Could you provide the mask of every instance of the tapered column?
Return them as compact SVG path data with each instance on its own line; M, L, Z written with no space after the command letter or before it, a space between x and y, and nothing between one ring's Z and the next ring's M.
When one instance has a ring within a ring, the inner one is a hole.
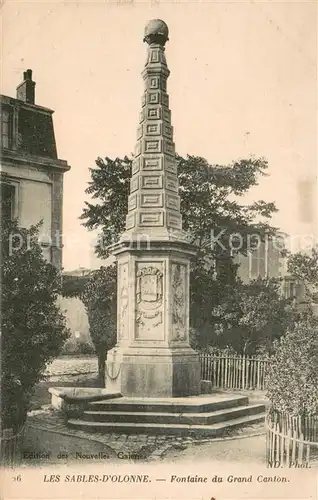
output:
M164 47L168 37L168 28L162 20L152 20L146 27L144 40L149 44L146 64L142 75L145 82L145 88L137 136L136 152L133 163L125 231L118 243L111 248L118 261L118 332L117 345L109 354L107 361L108 382L110 389L119 389L123 395L154 397L188 396L198 394L200 385L200 366L198 354L189 347L189 288L190 258L197 252L182 230L175 150L167 90L167 79L169 75Z

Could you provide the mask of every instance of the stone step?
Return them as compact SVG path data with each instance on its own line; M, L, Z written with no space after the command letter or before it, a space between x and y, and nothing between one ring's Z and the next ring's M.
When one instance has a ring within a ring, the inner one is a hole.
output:
M204 395L181 398L132 398L124 397L112 400L100 400L89 404L89 410L126 412L139 412L143 413L147 412L168 413L200 413L211 412L235 407L248 405L248 397L243 396L212 394L214 395Z
M181 414L179 413L155 412L128 412L91 410L85 411L82 418L86 421L103 422L143 423L179 424L196 425L194 424L207 425L217 423L249 415L253 415L265 412L265 406L260 404L255 404L246 406L239 406L228 409L224 409L211 412L199 413L193 413L195 412Z
M101 422L87 421L79 419L72 419L68 420L68 426L72 428L90 432L129 434L154 434L177 435L194 435L199 437L210 436L216 437L221 435L230 430L261 422L265 420L265 413L261 413L254 415L249 415L223 422L207 425L193 425L174 423L176 424L145 423Z

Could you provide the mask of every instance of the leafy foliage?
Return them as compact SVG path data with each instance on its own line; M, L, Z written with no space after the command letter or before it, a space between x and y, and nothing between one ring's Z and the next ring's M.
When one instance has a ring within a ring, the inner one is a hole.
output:
M87 311L90 329L90 333L98 358L99 375L101 386L105 387L105 362L107 351L113 347L116 341L117 321L117 265L106 267L102 267L98 270L91 273L86 283L86 285L81 297Z
M246 251L247 234L275 234L275 229L266 222L276 209L274 203L266 203L262 200L250 205L239 204L234 197L239 197L246 193L251 187L257 184L257 180L260 175L265 175L268 166L266 160L253 158L237 161L227 166L211 165L203 158L192 156L185 158L177 156L183 226L191 234L199 249L199 260L208 254L212 257L223 255L228 246L230 234L236 232L240 233L243 238L242 252ZM86 202L81 217L84 226L91 230L96 229L100 230L100 241L96 248L97 255L106 259L109 255L108 246L118 240L125 227L125 219L128 209L128 199L132 160L126 157L113 160L108 157L104 160L99 157L96 161L96 167L90 169L91 179L86 192L96 203ZM211 234L217 237L222 230L226 230L218 240L221 244L211 245ZM260 218L265 218L265 222L256 221Z
M29 229L22 229L18 227L17 221L10 222L3 219L1 239L1 281L2 285L1 322L1 351L2 355L1 364L2 400L1 409L1 418L3 427L17 430L25 421L33 388L41 380L47 363L53 360L60 352L68 336L64 318L57 304L57 298L61 291L61 281L59 271L44 259L41 248L37 242L38 226L33 226Z
M244 353L251 349L254 353L256 349L261 349L269 350L275 338L279 338L286 330L287 326L291 320L290 312L286 309L287 301L280 296L280 282L275 279L259 279L253 281L249 284L242 285L236 292L236 321L234 324L235 336L238 336L241 348Z
M318 414L318 318L307 313L298 320L276 344L275 353L272 357L267 376L267 396L271 403L272 409L283 413L285 412L291 415L300 415L302 416Z
M100 157L96 161L96 168L90 170L91 180L85 194L92 196L93 200L99 200L95 204L91 203L85 202L85 207L80 219L85 220L84 226L90 229L100 229L100 240L96 247L96 252L99 257L106 258L110 255L106 247L118 240L125 227L125 216L128 210L128 200L132 163L131 159L126 157L123 159L117 158L113 160L106 158L103 161Z
M95 350L93 346L90 342L86 341L82 342L75 341L69 340L71 341L64 343L62 354L66 355L73 354L79 355L80 354L84 355L89 354L95 354Z
M280 296L280 284L278 280L272 279L259 279L246 284L236 279L234 285L223 285L216 279L215 286L206 284L212 290L206 292L205 301L205 327L200 335L202 347L212 346L224 349L229 348L240 354L255 354L262 351L268 352L271 348L273 341L284 333L292 320L292 316L287 308L288 302ZM221 301L216 299L215 294L221 294Z
M76 297L80 298L84 293L85 289L88 279L88 275L82 276L62 275L62 293L63 297L67 297L69 298Z
M313 248L310 255L299 252L290 256L287 264L288 272L295 278L303 283L305 287L305 292L306 298L310 300L318 303L318 248Z

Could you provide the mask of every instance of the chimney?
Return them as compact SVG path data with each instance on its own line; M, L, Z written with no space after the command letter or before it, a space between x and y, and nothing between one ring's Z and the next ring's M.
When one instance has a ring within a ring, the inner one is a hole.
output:
M35 102L35 87L36 83L32 80L32 71L31 69L27 69L23 74L24 81L17 87L17 99L21 100L27 103L34 104Z

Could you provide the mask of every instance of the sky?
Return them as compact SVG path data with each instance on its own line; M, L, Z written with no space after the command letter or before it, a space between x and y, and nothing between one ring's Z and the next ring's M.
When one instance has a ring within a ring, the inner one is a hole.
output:
M170 35L165 51L170 72L168 85L176 151L182 155L190 154L205 157L210 163L227 164L234 160L252 155L266 157L269 163L268 177L261 179L260 184L249 193L246 200L262 199L275 202L279 210L272 222L296 238L317 234L317 2L234 1L230 2L198 1L143 2L119 0L115 2L60 2L29 2L10 0L2 4L1 93L14 96L16 87L21 82L23 70L31 68L36 85L36 104L54 109L54 125L59 158L67 160L71 167L64 180L63 232L64 237L63 264L65 270L99 265L93 251L95 235L83 228L79 219L87 196L84 191L90 178L89 167L93 167L96 157L121 157L134 151L143 85L141 74L146 58L146 46L143 42L144 27L151 18L161 18L168 24Z

